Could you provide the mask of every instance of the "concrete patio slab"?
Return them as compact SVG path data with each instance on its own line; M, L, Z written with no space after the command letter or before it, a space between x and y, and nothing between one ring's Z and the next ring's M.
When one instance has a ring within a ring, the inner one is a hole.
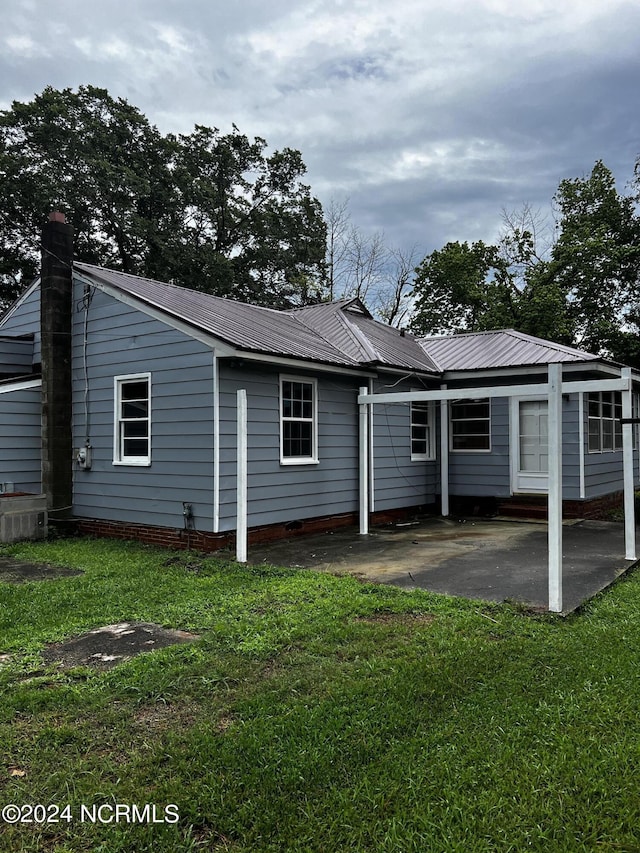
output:
M546 610L548 605L547 549L547 527L544 523L491 520L428 518L416 523L373 528L368 536L361 536L352 528L250 548L248 562L255 564L265 563L350 574L375 582L389 583L408 589L419 588L455 596L493 601L515 601L537 610ZM612 583L633 564L625 560L624 527L621 523L585 520L564 522L563 527L563 613L569 613Z

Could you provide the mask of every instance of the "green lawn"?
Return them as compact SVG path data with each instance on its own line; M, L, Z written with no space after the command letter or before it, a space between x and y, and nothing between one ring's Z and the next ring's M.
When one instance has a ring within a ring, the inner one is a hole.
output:
M0 804L70 804L70 819L47 825L0 825L0 850L125 853L196 851L286 851L414 853L429 851L640 851L640 573L634 573L570 619L526 615L517 609L368 584L349 578L268 567L253 568L130 544L75 540L15 546L2 552L83 569L83 575L20 585L0 584L0 653L14 653L0 668ZM202 634L200 641L147 654L106 672L44 666L38 654L43 645L111 622L148 620ZM157 817L180 815L176 823L81 822L80 807L95 808L155 804Z

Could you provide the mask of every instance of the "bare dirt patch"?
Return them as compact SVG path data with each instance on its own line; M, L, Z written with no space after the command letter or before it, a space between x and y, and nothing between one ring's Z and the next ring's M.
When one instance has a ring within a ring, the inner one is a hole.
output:
M43 651L42 655L46 663L59 663L66 668L88 666L103 669L108 669L126 661L137 655L176 644L189 642L199 639L198 635L178 630L168 629L154 623L144 623L124 622L99 628L65 642L52 644Z
M17 584L26 582L47 580L80 575L82 571L71 568L23 561L10 557L0 557L0 582Z

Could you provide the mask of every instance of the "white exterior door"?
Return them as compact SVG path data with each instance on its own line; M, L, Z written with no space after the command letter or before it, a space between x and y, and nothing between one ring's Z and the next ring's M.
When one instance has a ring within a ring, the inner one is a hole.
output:
M548 492L548 404L546 400L517 400L516 403L517 409L514 413L514 439L512 447L513 492Z

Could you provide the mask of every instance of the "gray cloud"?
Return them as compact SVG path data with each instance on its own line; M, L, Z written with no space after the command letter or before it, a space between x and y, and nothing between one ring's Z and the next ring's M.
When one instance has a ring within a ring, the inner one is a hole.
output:
M432 250L450 239L494 239L500 226L500 212L525 203L546 209L561 178L587 174L599 157L614 171L622 190L640 151L640 118L636 105L640 71L640 3L616 0L603 4L594 0L525 0L517 5L505 0L453 0L445 5L431 0L274 0L241 0L233 5L206 1L146 0L92 4L63 0L51 4L22 0L5 12L0 44L0 106L29 99L48 84L59 88L91 82L131 101L165 132L189 132L195 122L229 130L232 122L249 135L262 135L272 147L299 147L309 168L308 181L323 202L348 196L353 221L366 229L384 230L390 242Z

